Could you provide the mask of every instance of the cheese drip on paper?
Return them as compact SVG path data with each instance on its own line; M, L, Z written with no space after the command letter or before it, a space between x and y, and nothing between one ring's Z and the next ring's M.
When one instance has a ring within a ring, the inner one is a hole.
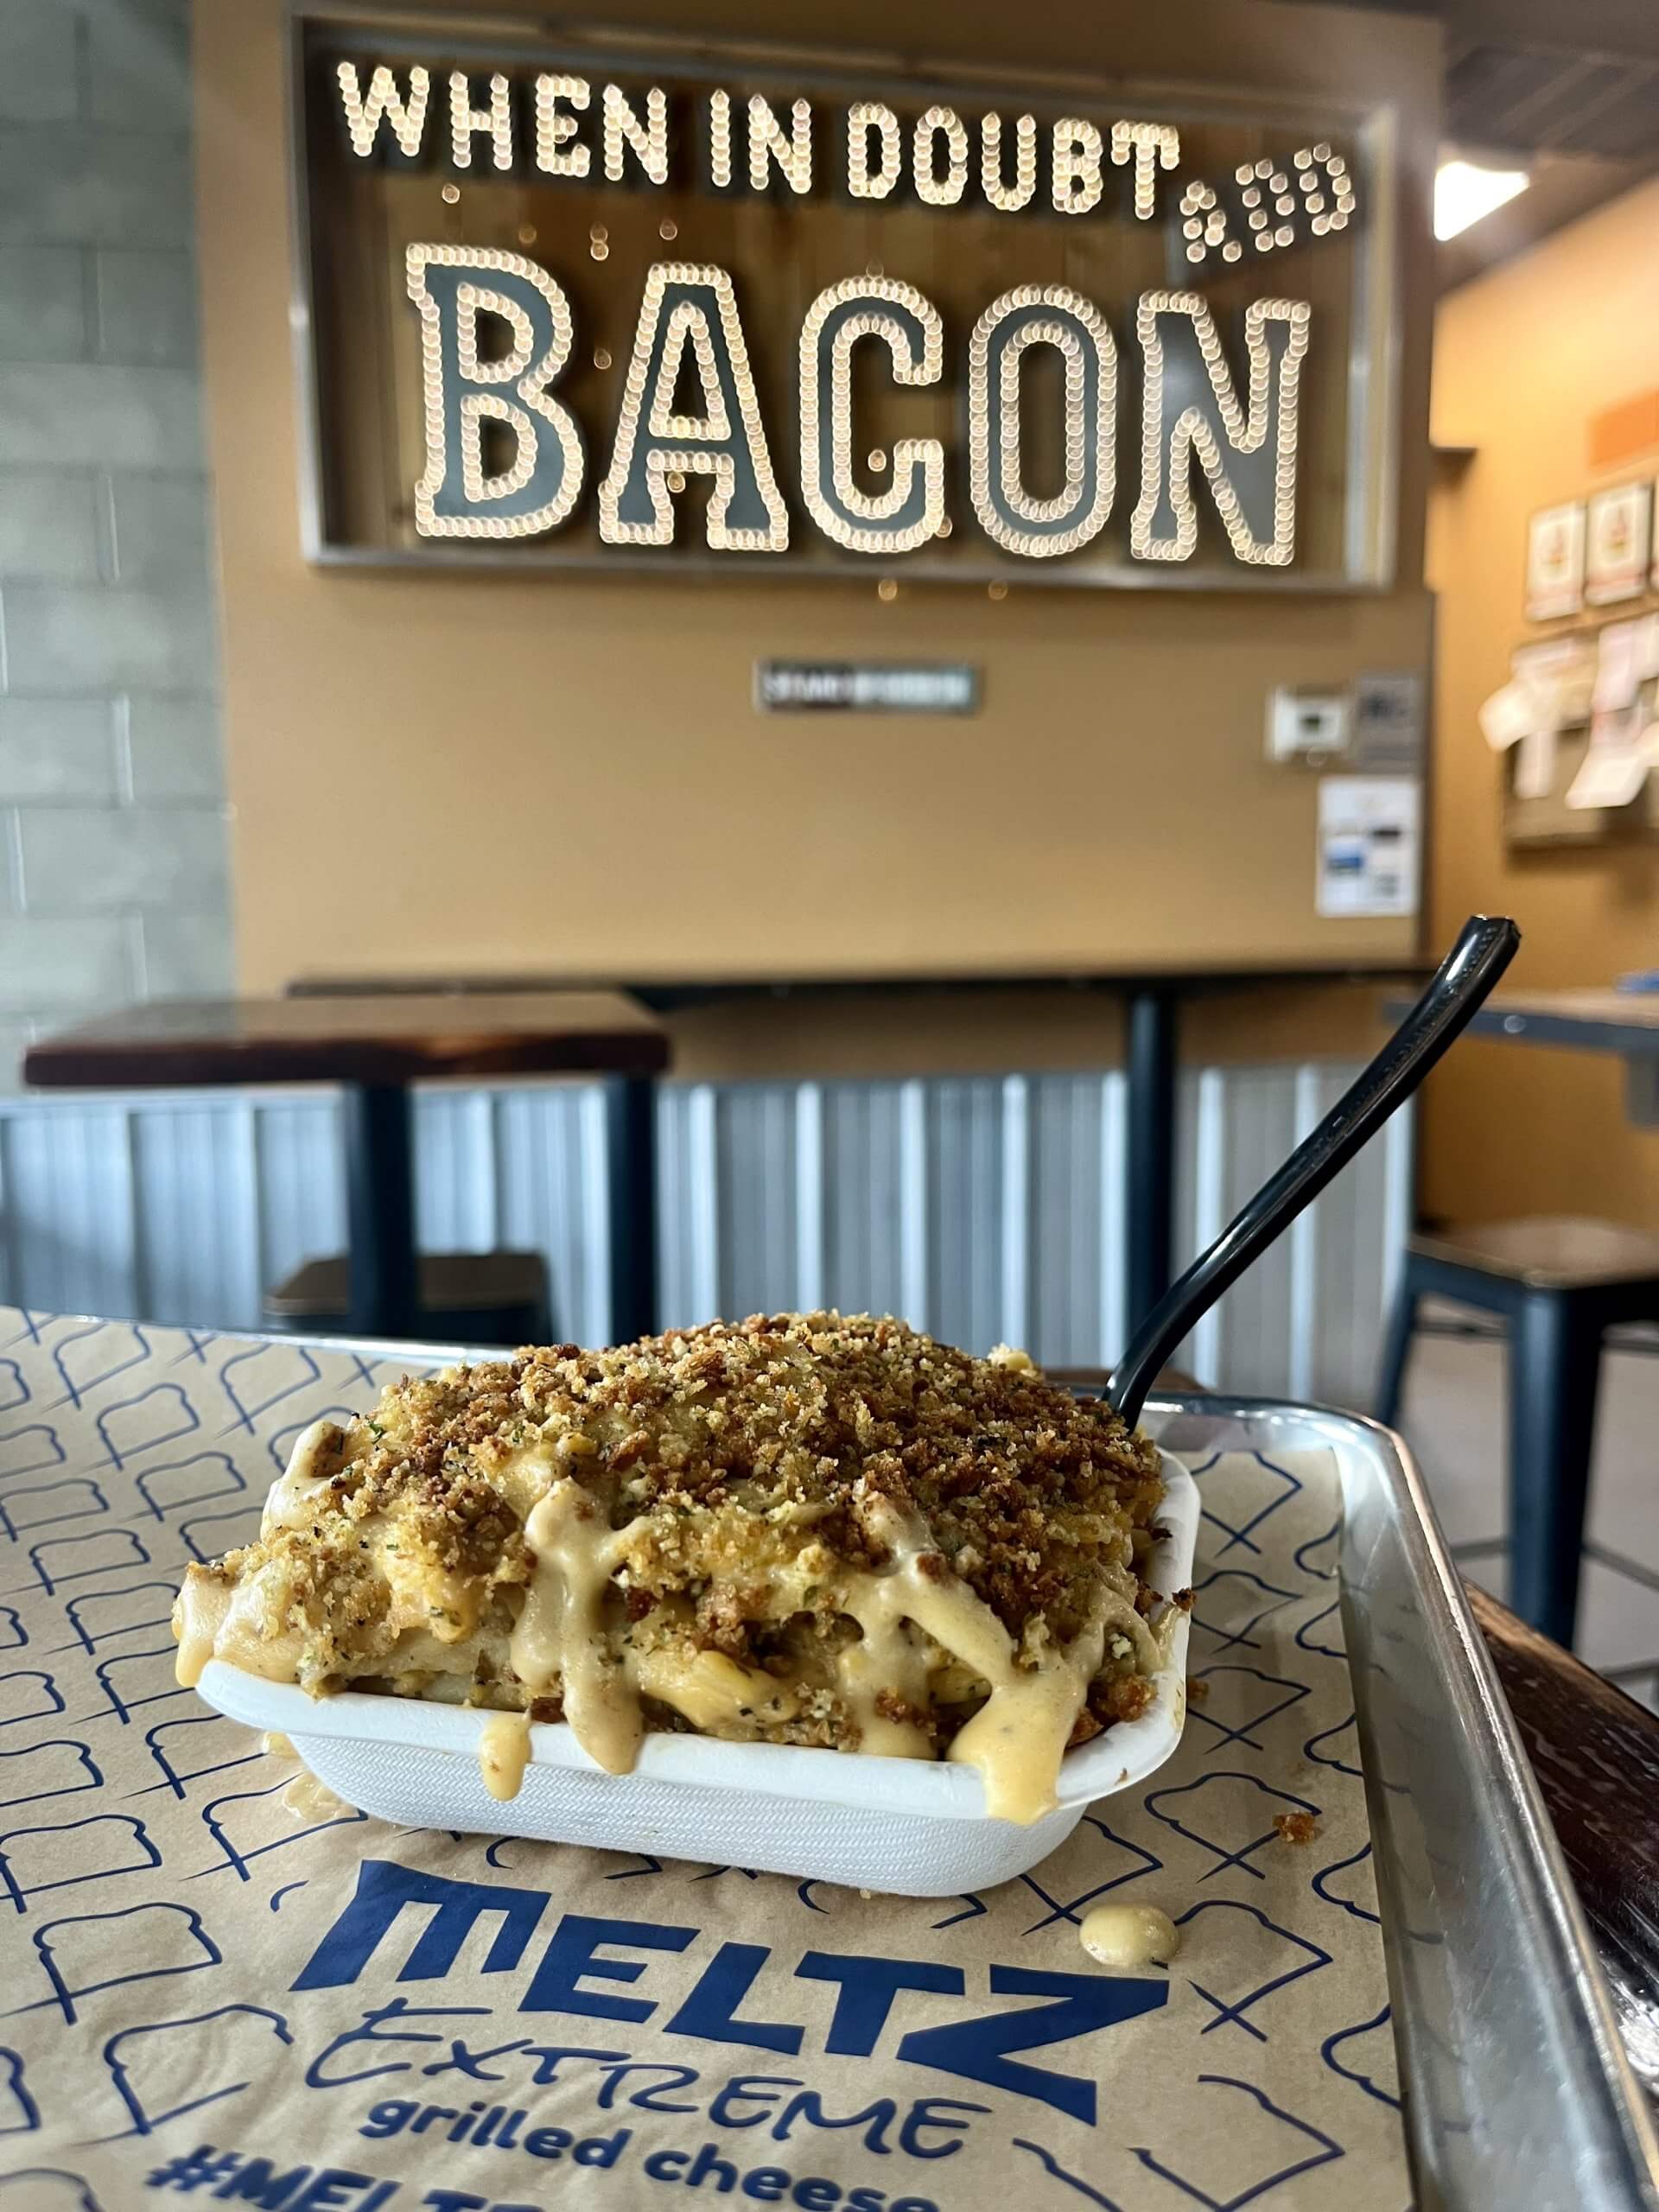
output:
M1102 1965L1118 1970L1135 1971L1151 1964L1166 1964L1174 1958L1180 1946L1179 1932L1164 1910L1151 1905L1121 1904L1096 1906L1085 1916L1078 1929L1081 1947Z
M289 1738L280 1731L267 1731L259 1736L262 1753L294 1763L299 1770L283 1789L280 1801L284 1809L297 1818L323 1821L351 1809L340 1797L304 1765Z

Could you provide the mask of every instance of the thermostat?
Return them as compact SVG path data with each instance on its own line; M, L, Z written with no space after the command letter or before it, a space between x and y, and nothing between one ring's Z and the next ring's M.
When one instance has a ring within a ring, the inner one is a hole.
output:
M1346 694L1311 691L1281 685L1268 696L1267 723L1267 757L1276 761L1305 760L1315 765L1346 753L1351 727L1351 702Z

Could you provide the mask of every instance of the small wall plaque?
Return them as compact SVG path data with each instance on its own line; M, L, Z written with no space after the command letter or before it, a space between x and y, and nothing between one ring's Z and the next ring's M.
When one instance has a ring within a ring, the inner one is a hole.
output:
M754 665L754 704L761 713L840 712L968 715L980 707L980 671L971 664L933 663L864 663L760 660Z

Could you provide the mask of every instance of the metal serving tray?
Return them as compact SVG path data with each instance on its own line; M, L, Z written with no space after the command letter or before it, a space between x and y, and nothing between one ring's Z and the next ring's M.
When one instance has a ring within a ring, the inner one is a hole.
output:
M1168 1452L1190 1462L1219 1450L1332 1450L1342 1478L1341 1603L1365 1777L1408 2143L1420 2212L1659 2212L1659 2135L1624 2053L1592 1944L1535 1779L1420 1474L1402 1439L1375 1422L1329 1409L1210 1395L1150 1400L1141 1424ZM366 1356L418 1366L501 1353L364 1343Z
M1228 1449L1332 1450L1341 1471L1344 1513L1339 1558L1341 1602L1361 1741L1410 2148L1420 2208L1465 2207L1475 2212L1618 2212L1659 2206L1659 2139L1621 2044L1590 1939L1535 1781L1417 1469L1400 1438L1371 1421L1320 1409L1208 1397L1154 1402L1142 1422L1166 1449L1184 1458Z
M1247 1399L1193 1397L1153 1400L1142 1423L1166 1449L1192 1463L1214 1452L1330 1451L1340 1472L1344 1512L1338 1560L1341 1606L1359 1732L1417 2212L1659 2212L1659 2140L1619 2039L1606 1990L1541 1797L1418 1471L1400 1439L1371 1421L1330 1411ZM413 1372L455 1360L501 1357L499 1350L283 1336L265 1342L350 1354ZM1281 2200L1300 2208L1333 2201L1319 2183L1318 2196Z

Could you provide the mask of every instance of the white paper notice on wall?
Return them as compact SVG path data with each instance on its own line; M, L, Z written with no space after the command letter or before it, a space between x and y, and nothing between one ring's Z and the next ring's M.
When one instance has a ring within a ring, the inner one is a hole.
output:
M1590 744L1581 767L1566 794L1566 805L1577 810L1625 807L1637 796L1645 783L1659 743L1659 729L1643 727L1643 718L1638 708L1599 712L1592 720Z
M1516 649L1511 655L1511 676L1548 694L1554 707L1556 727L1569 727L1586 720L1592 710L1592 698L1598 670L1598 657L1592 639L1576 636L1543 641Z
M1553 723L1527 732L1517 747L1512 786L1515 798L1524 800L1547 798L1554 787L1556 755L1556 728Z
M1421 833L1421 785L1414 779L1340 776L1319 779L1317 912L1326 918L1408 917L1418 912Z
M1584 719L1591 711L1592 691L1600 670L1587 643L1580 638L1548 640L1517 650L1512 658L1512 678L1484 702L1478 712L1479 725L1489 746L1497 753L1516 749L1510 786L1516 799L1547 798L1554 786L1558 735L1563 727Z
M1529 736L1554 720L1554 705L1542 687L1524 677L1516 676L1490 696L1478 709L1478 720L1491 749L1501 753Z
M1643 677L1646 632L1646 624L1640 620L1610 624L1599 632L1597 650L1597 669L1592 707L1596 717L1623 713L1632 707Z

